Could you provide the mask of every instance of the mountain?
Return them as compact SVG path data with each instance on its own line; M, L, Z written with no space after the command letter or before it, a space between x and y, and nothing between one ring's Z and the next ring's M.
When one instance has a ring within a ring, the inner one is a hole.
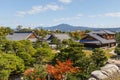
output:
M87 30L108 30L116 32L120 32L120 28L94 28L82 26L74 26L67 24L59 24L59 25L48 27L37 27L37 29L42 29L54 31L55 30L66 31L66 32L80 30L84 31Z

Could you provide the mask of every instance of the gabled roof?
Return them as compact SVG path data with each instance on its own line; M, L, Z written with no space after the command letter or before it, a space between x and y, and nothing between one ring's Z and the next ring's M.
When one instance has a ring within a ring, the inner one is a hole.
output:
M107 43L116 42L116 41L117 40L113 39L108 40L101 37L96 34L89 33L88 35L89 35L101 42L103 44Z
M54 36L58 38L58 39L62 41L62 40L66 39L70 39L70 36L67 34L60 34L56 33L58 34L53 34Z
M82 43L86 43L99 44L104 44L116 42L116 40L114 39L106 40L108 39L103 38L97 34L114 34L116 33L106 30L102 30L100 31L93 31L89 33L87 33L86 37L89 36L90 36L96 40L82 40L81 38L80 42ZM84 38L83 37L83 39L84 39Z
M96 31L98 30L94 31L89 32L91 33L98 34L116 34L114 32L106 30L102 30ZM89 34L89 33L88 33L88 34Z
M9 40L17 41L21 40L25 40L34 32L15 32L15 33L7 35L6 39L7 38ZM35 41L33 39L30 41Z
M47 40L52 36L57 38L62 41L62 40L66 39L70 39L70 36L67 34L58 33L54 33L54 34L47 35L45 38L45 40Z
M46 36L44 39L47 40L52 36L49 34L47 35Z

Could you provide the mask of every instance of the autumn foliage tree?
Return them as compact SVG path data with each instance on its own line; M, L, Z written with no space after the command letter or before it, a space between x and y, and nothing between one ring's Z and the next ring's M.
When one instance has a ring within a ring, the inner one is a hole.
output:
M47 70L48 74L54 78L56 80L67 80L67 75L73 73L77 73L75 72L79 71L79 68L72 66L73 63L69 60L68 60L64 62L58 61L56 65L55 66L49 65L47 66Z
M83 31L75 31L73 32L68 33L70 34L70 35L73 39L78 40L85 36L85 32Z
M46 67L43 65L35 65L34 68L30 68L25 71L24 74L24 79L27 80L46 80L46 74L47 76Z

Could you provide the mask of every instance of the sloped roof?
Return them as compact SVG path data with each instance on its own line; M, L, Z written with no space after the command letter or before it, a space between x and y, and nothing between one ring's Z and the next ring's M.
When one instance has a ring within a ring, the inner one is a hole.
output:
M89 35L90 36L96 39L97 40L88 41L90 40L85 41L87 40L83 41L85 40L80 40L81 43L92 43L95 44L93 43L98 44L103 44L115 42L117 41L114 39L112 39L108 40L103 38L96 34L92 33L88 33L87 36Z
M66 39L70 39L70 36L67 34L60 34L56 33L58 34L53 34L54 36L58 38L58 39L62 41L62 40Z
M70 36L67 34L57 33L52 34L46 35L45 40L48 40L51 36L56 37L60 40L62 41L62 40L66 39L70 39Z
M9 40L17 41L21 40L25 40L33 33L31 32L15 32L15 33L7 35L6 39L7 38Z
M105 39L101 37L96 34L89 33L91 34L87 34L89 35L96 39L102 43L107 43L106 39Z
M96 34L92 34L90 33L89 35L101 42L103 44L107 43L116 42L116 41L117 40L113 39L108 40L101 37Z
M44 39L47 40L52 36L49 34L47 35L46 36Z
M114 32L107 30L100 30L98 31L91 31L90 33L99 34L116 34ZM88 33L88 34L89 34L89 33Z

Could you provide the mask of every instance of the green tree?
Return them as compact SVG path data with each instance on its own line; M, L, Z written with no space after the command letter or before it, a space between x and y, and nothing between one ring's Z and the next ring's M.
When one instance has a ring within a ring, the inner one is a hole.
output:
M24 41L5 41L7 42L3 45L5 46L1 46L3 47L2 50L4 52L8 54L13 54L21 58L24 62L25 68L33 66L34 58L31 56L34 55L35 51L35 49L33 47L31 42L27 40L22 40Z
M6 53L13 53L13 41L6 41L4 45L1 47L3 47L2 50Z
M91 32L91 30L85 30L85 33L87 33Z
M42 29L35 29L34 32L39 36L43 38L45 38L46 35L50 33L49 31Z
M41 47L46 48L50 48L49 44L44 40L40 40L42 39L38 40L33 44L34 49L35 48L36 49Z
M35 49L33 47L32 42L31 42L28 40L15 41L11 41L7 40L2 47L2 50L7 53L12 53L17 54L19 52L25 52L31 55L33 55L35 53Z
M85 55L82 50L84 48L82 44L74 42L73 44L72 42L69 46L69 47L61 49L60 52L61 53L56 54L56 55L53 60L53 62L55 62L56 65L56 62L54 61L58 61L57 60L61 61L72 60L72 61L74 64L75 66L77 64L77 60L83 57L84 55L85 57Z
M25 67L26 69L33 66L34 62L34 58L29 54L24 52L21 52L17 53L17 57L18 55L24 62Z
M21 30L23 26L22 25L18 25L16 29L18 31L20 31Z
M120 44L120 33L116 33L116 36L115 37L118 44Z
M27 69L24 73L24 79L27 80L46 80L47 73L46 70L46 66L44 65L34 65L34 68Z
M55 44L57 47L55 48L60 49L62 44L62 43L57 37L53 37L51 41L51 44Z
M33 47L32 43L30 41L26 40L21 40L23 41L19 41L13 42L13 52L17 55L15 56L19 56L22 60L23 59L25 65L25 69L26 68L33 66L34 58L32 57L35 53L36 51Z
M51 62L49 61L53 58L54 54L53 54L51 49L49 48L39 48L35 51L37 52L33 55L35 59L35 62L38 64L46 63Z
M10 33L13 33L14 31L8 27L6 27L2 26L1 28L0 26L0 37L6 36Z
M69 75L69 78L71 80L70 78L76 79L83 80L87 80L91 72L99 68L98 67L98 66L102 66L105 61L107 60L104 54L104 53L98 51L98 52L92 54L92 58L91 56L85 56L87 55L83 52L84 48L84 45L76 42L74 42L70 44L69 45L68 47L61 50L60 49L60 53L56 54L53 60L52 59L52 64L55 65L57 61L63 61L70 60L72 61L74 66L79 67L81 71L75 74L71 75ZM99 65L100 64L96 65L97 61L98 60L102 60L99 62L101 64ZM99 56L98 59L96 60L94 56L98 56L97 55Z
M118 55L120 55L120 45L119 43L115 49L115 53Z
M99 67L97 68L104 66L107 60L107 56L106 58L104 51L103 53L103 50L99 49L95 49L92 54L91 57L92 58L94 63L95 63L96 67Z
M18 41L22 44L22 47L23 51L31 55L35 55L34 54L36 51L33 46L32 44L33 43L28 40L20 40L22 41Z
M1 53L0 56L0 80L8 80L8 77L13 74L15 74L22 73L24 70L24 63L22 59L14 55L10 54Z

